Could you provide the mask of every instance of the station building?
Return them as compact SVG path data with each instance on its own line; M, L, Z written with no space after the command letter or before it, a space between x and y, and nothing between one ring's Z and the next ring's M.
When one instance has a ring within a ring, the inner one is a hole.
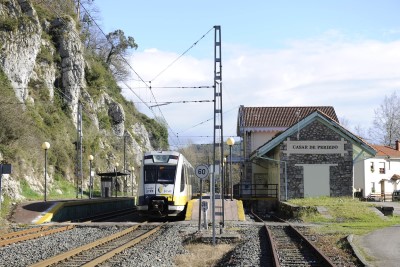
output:
M354 188L354 163L375 156L376 150L361 139L339 124L334 108L327 106L301 107L247 107L241 106L238 113L237 132L241 139L242 163L242 174L240 183L235 186L235 196L242 199L268 199L285 201L294 198L321 196L352 196Z

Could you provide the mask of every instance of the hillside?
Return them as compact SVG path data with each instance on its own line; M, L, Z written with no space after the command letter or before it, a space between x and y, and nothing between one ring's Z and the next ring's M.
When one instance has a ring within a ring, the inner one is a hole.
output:
M49 196L56 198L75 196L75 189L81 173L83 177L82 190L87 190L89 175L89 155L95 156L92 165L95 172L113 171L118 163L119 171L123 169L125 159L127 168L134 167L138 170L142 153L146 150L168 148L168 133L165 126L139 112L131 102L125 99L109 67L97 52L84 45L85 37L82 33L82 27L74 8L74 1L44 1L0 0L0 161L12 165L12 175L4 174L1 181L2 193L6 201L25 199L41 199L44 191L44 152L41 147L43 142L49 142L47 169L47 188ZM82 109L82 156L79 152L78 117L80 102ZM124 185L124 190L130 191L132 186L129 182ZM95 175L95 188L99 189L99 178ZM79 170L79 157L82 158L82 174Z

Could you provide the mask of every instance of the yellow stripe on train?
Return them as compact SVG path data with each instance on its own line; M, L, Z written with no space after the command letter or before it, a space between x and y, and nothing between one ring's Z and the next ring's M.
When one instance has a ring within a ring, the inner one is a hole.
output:
M157 196L162 196L167 198L168 201L173 201L174 204L173 205L177 206L181 206L186 205L189 200L189 199L186 195L184 196L174 196L170 194L161 194Z

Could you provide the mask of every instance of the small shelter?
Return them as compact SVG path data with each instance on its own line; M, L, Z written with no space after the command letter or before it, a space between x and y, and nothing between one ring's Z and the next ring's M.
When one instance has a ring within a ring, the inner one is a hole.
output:
M112 193L114 192L114 196L118 198L118 192L122 191L121 190L121 182L119 178L120 177L129 175L128 173L118 172L119 171L115 171L113 172L97 173L97 175L101 177L101 197L112 197Z

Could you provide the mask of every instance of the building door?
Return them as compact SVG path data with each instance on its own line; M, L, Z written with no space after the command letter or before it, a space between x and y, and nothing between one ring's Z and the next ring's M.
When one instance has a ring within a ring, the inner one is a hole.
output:
M304 192L304 197L330 196L330 166L337 166L337 164L296 164L296 166L303 166Z

